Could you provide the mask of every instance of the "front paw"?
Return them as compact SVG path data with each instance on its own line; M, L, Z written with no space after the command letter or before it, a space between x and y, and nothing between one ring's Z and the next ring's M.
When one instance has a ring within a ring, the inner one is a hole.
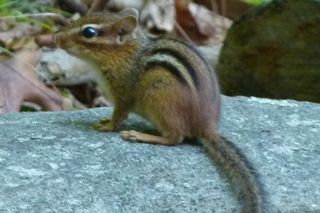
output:
M109 118L105 118L101 120L100 120L99 124L104 125L106 125L110 123L111 121L111 119Z
M110 119L107 118L102 120L94 126L98 131L109 132L114 130L114 128Z

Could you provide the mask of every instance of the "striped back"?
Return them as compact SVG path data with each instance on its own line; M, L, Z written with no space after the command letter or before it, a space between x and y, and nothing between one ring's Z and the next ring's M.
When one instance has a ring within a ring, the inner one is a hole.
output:
M220 106L220 91L215 73L211 67L195 47L179 40L169 39L159 39L153 41L152 46L143 52L144 64L143 63L144 69L142 70L147 70L155 66L163 67L174 76L183 86L187 87L195 94L199 97L201 107L208 108L207 112L212 112L212 108L217 109L213 112L216 120L218 117Z

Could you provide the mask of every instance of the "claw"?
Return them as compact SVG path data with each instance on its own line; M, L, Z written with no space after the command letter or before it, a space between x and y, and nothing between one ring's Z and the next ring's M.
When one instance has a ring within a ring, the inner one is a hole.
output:
M107 132L113 131L113 126L111 122L111 119L107 118L103 119L98 123L94 126L94 128L100 131Z
M139 140L139 132L133 131L135 130L132 130L128 131L121 131L120 133L120 137L121 135L122 139L131 141L135 141Z
M111 119L109 118L105 118L101 120L100 121L99 123L104 125L108 125L106 124L110 123Z

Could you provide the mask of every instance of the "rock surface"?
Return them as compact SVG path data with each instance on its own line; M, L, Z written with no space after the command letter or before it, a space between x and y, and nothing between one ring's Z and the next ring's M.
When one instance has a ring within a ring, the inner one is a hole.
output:
M290 99L311 101L320 103L320 64L319 60L320 52L320 27L318 27L320 20L320 0L274 0L267 4L254 8L245 15L235 22L229 30L219 57L217 68L221 86L224 94L233 96L238 95L262 97L281 99Z
M111 116L111 109L102 108L82 111L45 113L21 113L0 115L0 212L82 212L107 212L131 212L174 212L178 213L195 212L205 213L218 212L237 212L237 204L227 182L223 179L207 157L201 145L185 144L173 147L168 147L127 142L120 139L117 133L103 133L95 131L91 126L104 116ZM241 97L233 98L223 97L223 112L220 129L222 134L235 143L248 157L256 169L264 186L268 203L268 212L320 212L320 105L305 102L283 101ZM149 129L151 127L133 115L121 128Z

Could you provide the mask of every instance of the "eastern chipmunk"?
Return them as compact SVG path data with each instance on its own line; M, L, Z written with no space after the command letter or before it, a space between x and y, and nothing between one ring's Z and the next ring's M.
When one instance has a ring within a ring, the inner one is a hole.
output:
M57 46L97 66L100 70L96 73L98 85L102 93L114 102L114 111L111 119L102 120L96 127L102 131L117 131L120 123L127 118L128 112L135 112L153 123L163 135L157 136L135 131L121 131L120 134L123 139L155 144L174 145L181 143L185 137L198 138L203 138L203 144L208 150L210 156L222 170L233 184L242 206L242 212L251 213L263 212L263 200L260 186L254 173L241 151L230 142L220 136L216 131L220 108L220 92L216 75L212 69L194 47L181 41L165 38L151 39L143 33L138 24L138 12L134 9L127 9L117 13L106 13L94 14L80 19L60 32L55 34L55 39Z

